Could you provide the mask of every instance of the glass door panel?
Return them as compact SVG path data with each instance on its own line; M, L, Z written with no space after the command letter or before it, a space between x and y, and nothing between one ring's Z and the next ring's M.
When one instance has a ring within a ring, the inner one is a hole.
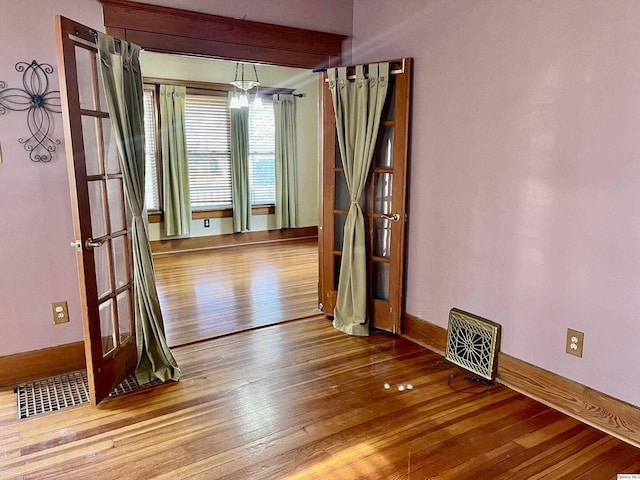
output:
M374 190L374 198L373 213L384 214L388 215L392 213L392 199L393 177L392 173L388 172L380 173L374 171L374 181L375 185Z
M107 191L109 207L109 214L111 226L111 233L117 232L126 229L126 221L124 199L123 183L121 178L112 178L107 180Z
M372 288L372 294L375 299L387 301L389 300L389 263L385 263L374 261L373 264L372 274L371 276L373 285Z
M120 165L115 137L113 135L109 118L102 118L102 129L104 142L104 154L106 169L107 174L117 174L121 173Z
M98 119L88 116L82 116L82 124L83 138L85 146L85 158L87 175L90 176L100 175L104 173L101 157L99 153L99 126Z
M389 258L391 249L391 237L392 229L390 220L383 218L374 218L373 245L373 257Z
M106 205L105 199L104 182L103 180L92 180L88 182L89 204L91 218L92 234L92 238L98 238L106 235L107 231L106 213L105 209Z
M334 226L334 250L339 251L343 251L344 233L344 229L346 221L347 215L337 214L333 216L335 217Z
M113 291L111 282L112 278L110 254L110 240L101 245L93 248L95 266L96 280L98 298L103 298L108 295Z
M396 118L396 112L398 99L397 88L397 83L395 75L391 75L389 81L387 96L385 100L385 105L384 105L381 117L382 122L389 121L394 121Z
M348 211L350 207L350 195L347 184L344 172L340 170L335 172L335 209L342 211Z
M75 49L76 65L77 75L85 81L78 83L78 91L80 104L80 108L87 110L94 110L96 106L95 101L93 85L93 77L95 70L95 56L93 52L83 46L76 46Z
M113 303L111 299L108 300L100 304L99 308L100 314L100 329L102 336L102 351L104 357L115 349L116 345L114 327L114 316Z
M387 125L382 127L374 155L373 164L374 168L393 168L393 156L394 134L394 125Z
M133 323L132 306L132 300L130 290L125 290L117 296L117 308L118 328L120 344L124 342L131 337Z
M112 240L114 260L115 289L119 289L121 288L131 281L130 269L128 268L127 259L130 255L129 250L129 244L130 240L128 235L125 235L116 237Z
M333 285L333 289L337 291L338 287L339 279L339 274L341 266L341 262L342 258L340 254L334 254L333 257L334 268L335 274Z

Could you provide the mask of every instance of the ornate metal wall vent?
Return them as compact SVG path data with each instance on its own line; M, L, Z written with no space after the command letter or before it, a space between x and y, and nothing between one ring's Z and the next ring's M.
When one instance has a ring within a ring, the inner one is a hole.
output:
M35 59L31 63L23 62L18 62L15 66L16 71L21 72L23 88L7 88L6 82L0 80L0 115L5 114L7 110L16 111L27 111L27 126L31 136L27 138L19 138L19 143L23 144L25 149L29 154L29 158L35 162L48 162L52 160L53 154L61 141L50 136L53 130L52 113L61 113L61 106L60 91L49 91L49 77L53 72L53 67L48 64L39 64Z
M489 380L494 380L497 370L497 356L500 346L501 326L494 322L454 308L450 311L449 318L446 352L445 358L450 361L469 371L477 374Z

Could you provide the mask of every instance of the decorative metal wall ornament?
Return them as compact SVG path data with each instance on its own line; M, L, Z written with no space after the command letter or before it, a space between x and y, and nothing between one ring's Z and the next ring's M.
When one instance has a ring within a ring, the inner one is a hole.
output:
M7 88L6 82L0 80L0 115L5 114L7 110L16 111L27 111L27 126L31 135L28 139L19 138L19 143L23 144L25 149L29 154L29 158L35 162L50 162L57 146L61 144L60 140L54 139L50 136L53 130L52 113L61 113L61 104L60 91L49 91L49 77L53 72L53 67L48 64L39 64L35 59L31 63L23 62L18 62L15 66L16 71L23 73L22 77L23 89L17 88Z

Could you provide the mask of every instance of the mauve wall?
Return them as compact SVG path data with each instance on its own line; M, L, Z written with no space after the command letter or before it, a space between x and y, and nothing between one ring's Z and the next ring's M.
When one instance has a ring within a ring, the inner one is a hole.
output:
M73 234L64 145L60 147L53 162L44 165L30 162L17 140L26 134L26 112L10 112L0 117L0 140L4 161L0 166L0 306L2 310L0 317L0 356L83 340L82 333L75 253L68 245L73 239ZM51 87L58 90L54 20L55 14L61 14L93 27L103 29L101 4L96 0L2 0L0 8L0 77L9 87L20 86L22 76L13 69L16 62L36 60L51 63L55 68ZM284 1L244 0L214 2L186 0L182 1L149 2L233 17L327 31L349 35L352 23L352 2L339 0L320 2L313 0L288 0ZM71 323L54 327L50 303L62 300L69 301ZM63 140L62 116L54 113L54 137Z
M9 111L0 117L0 143L4 160L0 167L0 332L0 356L83 340L75 252L69 245L74 238L64 145L60 145L52 161L45 164L31 162L18 139L28 137L26 113ZM0 79L6 82L8 87L22 88L22 75L13 68L17 62L35 60L52 65L55 70L51 78L50 90L59 90L54 23L54 15L61 14L90 25L102 25L101 4L96 0L77 1L49 0L2 0L0 11ZM67 299L70 312L70 323L54 326L50 303ZM61 114L55 113L53 137L64 142Z
M407 312L446 328L449 308L459 307L503 324L502 351L631 403L640 406L640 114L640 2L617 0L478 1L474 0L354 0L353 62L362 62L408 56L415 57L408 250ZM583 359L564 353L567 326L585 332Z

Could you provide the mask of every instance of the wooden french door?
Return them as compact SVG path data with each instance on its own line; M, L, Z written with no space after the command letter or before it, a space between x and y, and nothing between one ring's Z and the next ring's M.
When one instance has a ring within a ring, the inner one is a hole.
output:
M401 333L403 311L406 210L406 189L410 103L411 58L391 62L392 73L369 177L360 203L365 216L368 264L368 313L371 327L395 333ZM319 239L320 266L319 279L319 295L320 309L328 315L332 315L336 302L342 251L344 227L350 204L350 200L335 133L335 120L331 95L325 73L320 90L323 120L322 125L322 192L320 204Z
M56 21L58 61L68 169L74 224L75 246L77 253L87 369L91 398L94 405L106 397L113 388L134 371L136 364L136 351L133 302L134 297L130 223L131 216L124 198L123 179L115 144L112 137L110 121L104 92L100 77L100 63L92 29L66 18L57 16Z

